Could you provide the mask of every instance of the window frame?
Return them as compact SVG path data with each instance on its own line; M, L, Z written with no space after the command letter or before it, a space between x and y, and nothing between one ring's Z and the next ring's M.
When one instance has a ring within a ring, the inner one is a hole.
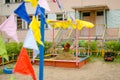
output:
M104 11L96 11L96 16L104 16ZM102 13L101 14L101 12L102 12Z
M91 16L91 12L84 12L82 13L83 17L90 17Z

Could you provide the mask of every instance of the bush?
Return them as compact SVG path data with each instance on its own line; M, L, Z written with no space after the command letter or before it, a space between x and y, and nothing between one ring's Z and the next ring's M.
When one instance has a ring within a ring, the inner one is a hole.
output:
M44 49L45 53L48 52L46 51L52 47L52 42L45 41L44 44Z
M8 42L10 43L5 43L6 49L8 54L12 54L15 53L15 54L19 52L18 44L15 42Z
M79 40L78 43L79 47L83 47L85 42L85 40Z
M100 44L96 41L90 41L90 50L97 50L98 48L98 44ZM88 40L87 42L83 42L85 43L83 44L86 50L88 49Z
M111 51L120 51L120 42L116 41L108 41L104 43L106 44L105 45L106 49L107 49Z
M10 55L14 53L15 54L19 54L22 46L23 44L21 41L19 44L15 42L7 42L9 43L5 43L6 49L8 54Z
M0 70L0 74L3 74L4 73L3 70Z
M23 45L23 42L20 42L18 45L18 51L19 53Z

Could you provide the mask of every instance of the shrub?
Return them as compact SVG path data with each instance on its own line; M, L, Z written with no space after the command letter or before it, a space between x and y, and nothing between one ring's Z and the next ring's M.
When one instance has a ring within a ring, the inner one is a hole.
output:
M19 53L19 50L18 43L14 42L7 42L9 43L5 43L6 49L8 54L11 54L16 53L14 54Z
M90 41L90 50L97 50L98 46L99 43L96 41ZM86 50L88 49L88 40L87 42L83 42L85 43L83 44Z
M116 41L108 41L104 43L106 44L105 45L106 49L107 49L111 51L120 51L120 42Z
M23 45L23 42L20 42L18 45L18 51L19 53Z
M52 47L52 42L45 41L44 44L44 49L45 53L48 52L46 51Z
M22 46L23 46L23 43L22 42L18 43L14 42L7 42L9 43L5 43L6 49L8 54L10 55L14 53L15 54L19 54Z
M3 74L4 73L2 69L0 70L0 74Z
M78 43L79 47L83 47L85 42L85 40L79 40Z

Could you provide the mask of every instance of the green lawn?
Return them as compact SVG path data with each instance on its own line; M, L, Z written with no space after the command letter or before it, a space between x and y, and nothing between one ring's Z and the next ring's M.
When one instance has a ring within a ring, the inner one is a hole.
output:
M106 63L108 61L104 61L104 57L100 56L90 56L89 58L89 62L94 62L99 60ZM110 63L120 63L120 56L116 56L114 59L114 61ZM109 62L110 62L110 61L109 60Z

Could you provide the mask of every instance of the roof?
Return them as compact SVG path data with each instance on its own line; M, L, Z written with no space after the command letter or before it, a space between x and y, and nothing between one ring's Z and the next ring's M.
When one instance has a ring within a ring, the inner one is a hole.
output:
M72 8L78 11L82 11L95 10L100 10L109 9L107 5L92 5L90 6L86 6L78 7L74 7Z

